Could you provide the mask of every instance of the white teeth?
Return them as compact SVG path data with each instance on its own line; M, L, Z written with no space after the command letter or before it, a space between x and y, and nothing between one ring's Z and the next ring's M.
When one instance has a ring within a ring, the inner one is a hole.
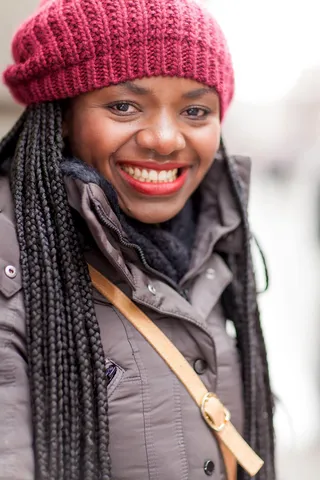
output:
M158 175L156 171L155 170L151 170L150 172L149 170L149 180L157 182L158 180Z
M139 168L135 168L134 171L134 177L136 178L140 178L141 176L141 170Z
M157 183L172 182L176 180L178 175L178 169L167 170L163 170L159 172L155 170L150 170L144 169L140 170L139 168L127 165L123 165L121 168L128 174L134 178L142 182Z
M165 171L160 171L160 173L158 175L158 180L159 182L163 182L166 181L167 176L167 172Z

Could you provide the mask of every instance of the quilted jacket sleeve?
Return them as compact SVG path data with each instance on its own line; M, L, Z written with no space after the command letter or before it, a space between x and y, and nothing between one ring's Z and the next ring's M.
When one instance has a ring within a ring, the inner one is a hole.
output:
M27 370L27 363L25 331L25 318L19 262L19 251L14 224L12 217L12 207L7 183L0 176L0 480L34 480L34 468L33 441L29 385Z
M8 309L1 308L0 331L0 480L34 480L33 463L32 433L29 388L23 340L16 324L20 321L12 307L12 302Z

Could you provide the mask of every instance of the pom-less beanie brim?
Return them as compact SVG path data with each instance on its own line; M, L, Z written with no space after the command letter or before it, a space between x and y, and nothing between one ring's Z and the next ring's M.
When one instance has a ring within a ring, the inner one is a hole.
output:
M13 65L9 66L4 73L4 81L17 101L24 105L73 97L86 92L131 80L155 76L171 76L192 79L215 89L220 97L221 119L232 100L234 90L234 77L231 58L224 35L216 21L193 0L44 0L35 14L22 25L14 37L12 44Z

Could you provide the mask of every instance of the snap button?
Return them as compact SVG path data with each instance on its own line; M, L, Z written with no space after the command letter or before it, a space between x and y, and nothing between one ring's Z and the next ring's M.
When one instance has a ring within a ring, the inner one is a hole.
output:
M5 268L5 273L8 278L15 278L17 274L17 271L15 267L10 265L6 267Z
M215 468L215 466L212 460L209 460L205 462L204 466L204 470L207 476L212 476Z
M156 295L156 290L154 286L150 284L148 286L148 290L154 295Z
M212 280L215 278L215 270L212 268L208 268L206 272L206 275L207 279Z
M197 374L200 375L204 374L207 368L207 363L205 360L201 359L196 359L194 362L194 369Z

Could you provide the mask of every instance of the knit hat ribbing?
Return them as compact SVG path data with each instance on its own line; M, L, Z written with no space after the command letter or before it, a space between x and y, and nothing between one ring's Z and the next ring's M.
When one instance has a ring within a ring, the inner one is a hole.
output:
M12 51L14 62L4 73L4 81L17 101L26 105L46 101L56 100L74 96L114 84L145 77L158 76L174 76L192 79L216 89L220 99L222 118L233 97L234 87L234 79L231 59L225 38L218 24L199 4L192 0L42 0L38 9L18 30L12 42Z

